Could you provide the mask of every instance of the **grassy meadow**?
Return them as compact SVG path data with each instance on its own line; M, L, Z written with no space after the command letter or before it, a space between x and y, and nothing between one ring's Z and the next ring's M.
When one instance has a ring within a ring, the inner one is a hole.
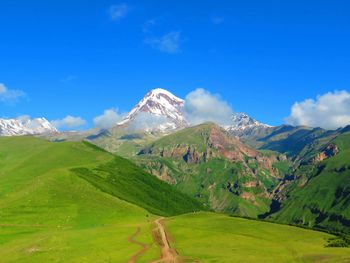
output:
M350 250L347 248L335 248L325 247L328 239L333 236L325 233L289 226L252 220L211 213L200 212L174 217L167 219L166 224L173 246L184 259L188 262L281 262L350 262Z
M139 241L150 245L149 251L138 259L143 262L158 258L160 251L153 241L152 232L154 216L141 206L152 207L161 214L171 214L192 211L191 200L186 201L186 196L174 190L166 184L145 173L127 160L119 158L115 161L115 156L85 143L75 142L51 143L40 139L28 137L18 137L14 138L0 138L0 262L61 262L126 262L136 253L140 250L140 245L129 243L128 239L139 227L142 232L135 238ZM111 180L120 180L122 184L111 183L107 190L78 175L73 169L84 169L93 171L106 181ZM109 173L97 168L112 162L120 168ZM132 203L124 201L131 198L131 191L135 192ZM175 205L177 200L181 200L180 205ZM151 189L153 193L146 194ZM167 196L163 193L172 193ZM160 204L167 203L166 207Z

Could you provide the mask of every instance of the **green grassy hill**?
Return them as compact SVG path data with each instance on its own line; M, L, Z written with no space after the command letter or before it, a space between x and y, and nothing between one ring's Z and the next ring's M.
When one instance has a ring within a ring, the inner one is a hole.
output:
M350 233L350 133L346 132L329 141L329 144L336 146L339 152L334 156L330 157L318 162L309 162L315 157L315 153L310 155L306 164L302 165L296 170L297 180L284 191L289 197L282 203L282 209L276 214L271 217L281 222L299 224L323 228ZM310 151L318 153L318 151Z
M127 128L119 127L114 127L107 130L102 131L94 135L87 136L85 139L89 141L110 152L115 153L126 158L129 158L134 156L144 147L151 142L163 136L163 134L152 133L140 131L134 131Z
M280 208L276 207L272 208L270 219L285 223L295 224L309 226L350 233L350 138L350 126L332 131L327 131L320 128L283 126L276 127L272 134L258 139L262 144L262 148L266 150L272 150L287 154L293 162L293 164L286 173L288 179L282 182L274 192L275 193L274 200L281 204Z
M313 142L317 139L325 135L326 131L322 129L318 128L313 129L309 127L301 126L296 127L287 125L283 125L275 128L268 136L261 137L256 140L259 141L260 146L259 148L267 150L271 150L283 153L286 153L289 157L294 158L309 144Z
M151 232L153 214L172 215L198 210L200 207L196 201L173 189L167 184L144 172L127 160L116 157L88 143L76 142L54 143L31 137L15 137L7 138L1 137L0 143L0 257L2 262L66 262L94 262L98 257L101 261L126 262L140 247L127 241L139 226L142 232L137 238L146 243L153 244L149 252L144 257L144 261L158 258L159 248L154 244Z
M350 257L349 248L336 248L326 247L327 242L332 236L328 234L294 227L252 220L250 220L209 213L195 213L169 218L166 222L167 229L169 230L171 240L174 240L173 245L186 262L218 262L222 263L241 262L320 262L350 262Z

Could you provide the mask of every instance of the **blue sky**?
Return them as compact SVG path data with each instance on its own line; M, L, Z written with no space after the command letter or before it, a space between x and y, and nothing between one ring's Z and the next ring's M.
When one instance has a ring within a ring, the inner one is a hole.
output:
M92 126L92 119L108 108L116 108L125 113L149 90L156 87L162 87L182 98L197 88L202 88L214 94L219 94L237 111L243 111L264 122L274 125L280 124L290 115L292 104L330 92L350 89L350 1L297 1L171 1L96 1L64 1L18 1L14 0L0 2L0 80L11 94L0 101L1 117L14 117L25 114L34 117L44 116L50 120L60 119L68 115L79 116L88 121L88 126ZM17 101L13 99L16 92L20 92Z

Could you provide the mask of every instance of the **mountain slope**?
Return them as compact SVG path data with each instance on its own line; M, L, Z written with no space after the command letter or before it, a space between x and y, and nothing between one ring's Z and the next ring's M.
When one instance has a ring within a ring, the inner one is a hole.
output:
M139 227L141 231L140 240L147 243L152 243L153 239L150 231L152 214L147 209L163 215L172 215L196 210L200 207L196 202L145 172L125 159L119 158L86 143L74 142L52 143L34 137L2 137L0 141L0 214L1 227L0 244L0 256L4 262L43 262L52 261L75 262L80 261L95 262L97 257L102 261L125 262L140 249L138 245L128 243L128 238ZM143 259L147 262L157 259L159 251L154 245Z
M19 118L17 119L0 119L0 136L4 136L25 135L30 135L50 133L54 133L58 132L56 128L48 121L44 118L37 118L33 119L27 118Z
M214 210L255 217L259 214L267 211L270 203L270 192L284 175L283 171L278 169L276 164L286 161L284 157L271 154L268 156L246 146L237 139L231 136L223 129L212 123L208 123L184 129L157 140L143 149L134 160L150 172L165 181L176 186L180 190L193 196Z
M96 134L84 137L89 141L110 152L115 153L126 158L129 158L134 156L144 147L148 144L157 139L161 138L164 134L160 132L135 131L131 131L126 127L117 126L107 130L102 131Z
M350 132L343 128L343 132L339 131L330 133L342 133L334 138L331 134L318 143L311 143L312 146L306 147L309 151L302 151L296 158L301 160L301 165L296 168L294 172L296 179L293 183L289 184L278 196L282 202L282 206L280 210L271 216L272 219L284 222L312 226L350 233Z

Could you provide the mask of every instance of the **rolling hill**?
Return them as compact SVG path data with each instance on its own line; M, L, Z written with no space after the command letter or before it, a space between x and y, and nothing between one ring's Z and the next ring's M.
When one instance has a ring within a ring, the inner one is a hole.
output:
M201 206L194 200L175 190L167 184L144 172L129 161L106 152L88 143L76 142L54 143L31 137L14 137L10 138L0 138L0 226L1 230L0 241L0 255L3 262L30 262L85 261L90 262L99 258L103 261L125 262L139 250L139 245L128 242L128 238L139 227L141 232L138 237L141 241L152 244L153 240L151 232L153 214L172 215L199 210ZM159 249L154 244L144 260L158 258Z

